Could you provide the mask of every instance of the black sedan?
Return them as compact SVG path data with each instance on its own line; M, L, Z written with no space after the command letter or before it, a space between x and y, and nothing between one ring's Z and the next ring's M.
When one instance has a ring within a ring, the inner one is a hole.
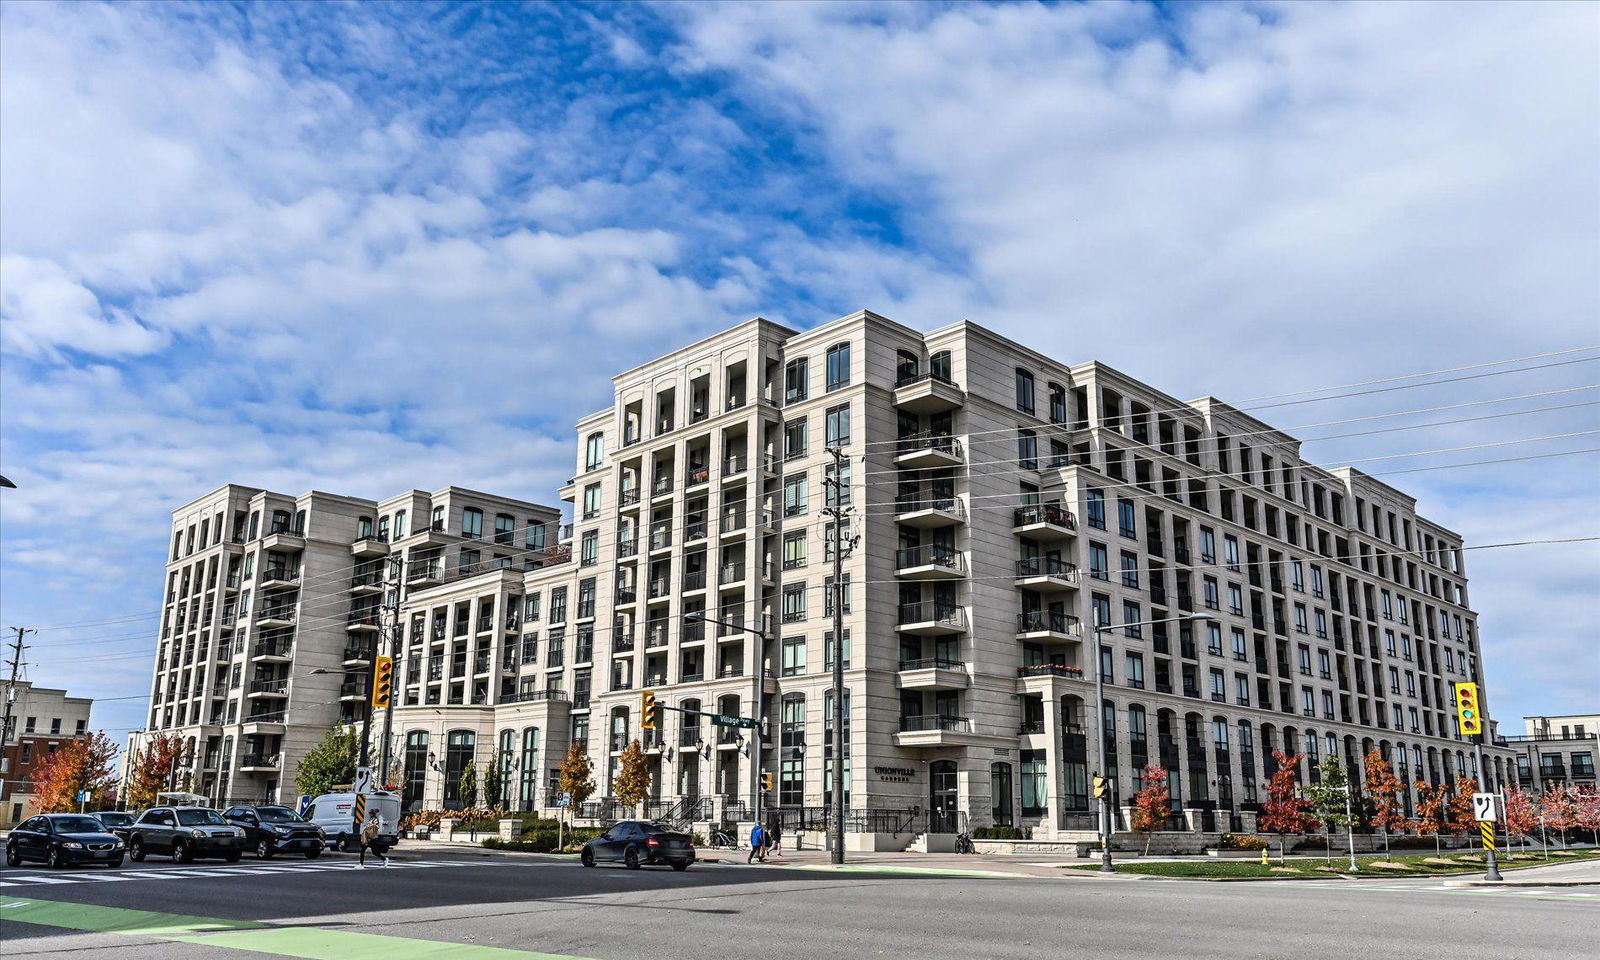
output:
M323 831L288 808L277 806L236 806L224 811L223 818L245 831L244 845L262 859L268 859L278 853L298 853L309 859L319 856L326 842Z
M593 867L599 861L621 862L633 870L646 865L668 864L676 871L684 871L697 859L692 839L688 834L669 831L653 823L625 820L614 825L601 836L590 841L582 848L580 859L585 867Z
M100 811L90 814L96 819L100 821L107 831L116 835L126 841L129 834L129 829L137 819L135 814L122 811Z
M107 831L100 821L91 816L75 814L47 814L33 817L10 831L6 845L6 862L8 866L18 866L27 860L42 861L53 869L75 863L99 863L114 867L122 866L124 858L123 840Z

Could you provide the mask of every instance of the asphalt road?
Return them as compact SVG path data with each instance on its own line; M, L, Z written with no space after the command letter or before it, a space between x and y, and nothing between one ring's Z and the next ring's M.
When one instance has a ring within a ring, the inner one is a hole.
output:
M1217 883L1102 878L1070 871L1035 879L879 873L704 863L681 875L666 869L584 868L569 861L463 852L402 854L393 868L354 871L349 857L176 865L152 862L111 870L0 869L0 952L10 959L68 954L86 960L248 960L250 954L334 960L534 960L540 956L608 960L721 960L725 958L1059 958L1064 957L1317 958L1339 955L1434 958L1450 954L1547 960L1595 956L1595 930L1600 928L1600 887L1444 888L1438 880ZM1577 864L1554 868L1571 880Z

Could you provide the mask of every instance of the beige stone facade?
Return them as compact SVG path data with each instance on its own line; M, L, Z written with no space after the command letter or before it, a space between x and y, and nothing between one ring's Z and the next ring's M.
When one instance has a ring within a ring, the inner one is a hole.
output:
M1412 783L1474 772L1473 746L1455 733L1450 684L1483 675L1459 536L1420 516L1410 496L1368 474L1305 464L1296 439L1216 398L1180 401L1099 363L1062 364L968 322L923 334L864 311L801 333L755 319L615 377L613 405L578 422L576 474L560 492L573 511L569 558L442 579L408 575L402 615L404 679L394 734L411 807L456 806L466 765L500 770L505 804L549 810L553 774L573 738L588 745L604 799L619 749L638 735L639 691L650 688L666 708L663 728L646 738L660 811L691 798L703 818L747 818L763 770L777 781L760 802L802 815L828 801L831 562L822 512L831 443L847 452L851 550L845 561L849 804L865 818L894 823L901 812L931 831L1007 823L1046 838L1087 828L1094 749L1092 624L1104 624L1108 740L1121 802L1127 803L1145 763L1171 769L1176 815L1195 826L1247 827L1279 749L1351 761L1378 747ZM763 717L767 737L707 725L707 712ZM1216 620L1126 629L1121 624L1196 614ZM1502 782L1509 752L1493 748L1490 781ZM767 634L695 623L696 613Z

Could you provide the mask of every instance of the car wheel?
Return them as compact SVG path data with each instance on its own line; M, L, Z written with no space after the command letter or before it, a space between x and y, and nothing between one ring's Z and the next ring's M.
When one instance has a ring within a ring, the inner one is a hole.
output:
M673 861L671 864L673 870L677 872L682 872L687 870L690 864L686 861Z
M593 868L596 864L594 853L589 847L584 847L580 854L580 862L584 867Z
M314 859L320 856L321 851L321 847L314 847L303 852L306 859Z
M256 843L255 852L258 858L264 860L270 859L273 855L274 851L272 844L267 839L263 838Z
M171 858L175 863L190 863L193 859L193 855L189 848L188 844L180 840L178 840L173 843Z
M46 864L50 869L60 869L63 865L62 856L59 848L52 847L47 851Z
M242 851L234 850L227 853L224 858L226 863L236 863L240 861L242 856Z
M629 869L639 869L641 865L640 857L637 848L629 847L626 852L624 860L626 865Z
M15 843L6 845L5 860L7 866L16 867L22 865L22 859Z
M145 860L146 856L142 840L135 838L129 842L128 851L128 855L136 862L141 862Z

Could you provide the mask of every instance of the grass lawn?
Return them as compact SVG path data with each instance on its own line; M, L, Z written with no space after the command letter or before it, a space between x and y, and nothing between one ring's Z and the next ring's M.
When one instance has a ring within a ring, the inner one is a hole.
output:
M1328 879L1347 869L1348 857L1335 856L1331 864L1337 872L1326 871L1327 862L1321 858L1303 859L1291 858L1280 867L1275 855L1270 864L1265 867L1255 860L1128 861L1116 863L1116 872L1167 877L1207 879L1217 878ZM1446 851L1441 858L1429 853L1399 855L1389 858L1378 856L1358 856L1357 861L1363 876L1447 876L1482 872L1482 853ZM1535 852L1509 863L1500 858L1502 872L1550 864L1600 858L1600 851L1588 850L1563 852L1552 850L1548 862ZM1097 863L1063 867L1075 870L1099 870ZM1373 866L1377 863L1397 863L1401 868ZM1436 859L1451 861L1447 863L1427 863Z

